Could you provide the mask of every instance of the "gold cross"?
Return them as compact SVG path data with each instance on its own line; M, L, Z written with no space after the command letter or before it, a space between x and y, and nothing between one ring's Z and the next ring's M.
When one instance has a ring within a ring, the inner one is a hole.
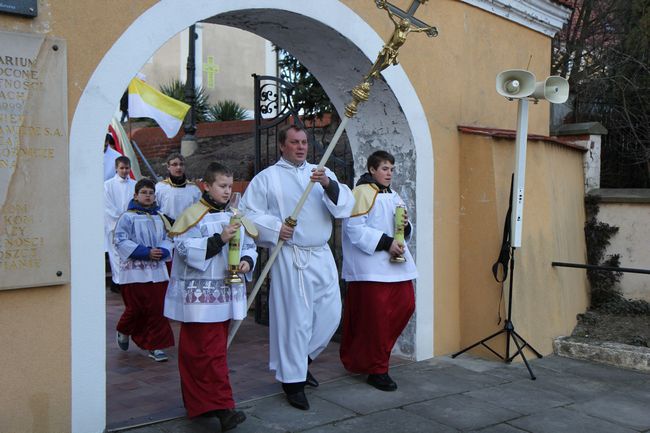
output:
M420 5L426 4L428 0L413 0L408 10L404 11L389 3L384 0L375 0L377 7L386 9L401 18L406 19L415 27L423 29L426 34L431 37L437 36L438 32L436 28L425 23L414 17L415 13Z
M219 72L220 70L219 66L214 63L214 56L207 56L207 63L204 63L203 68L203 72L207 73L207 88L212 89L215 87L215 74Z

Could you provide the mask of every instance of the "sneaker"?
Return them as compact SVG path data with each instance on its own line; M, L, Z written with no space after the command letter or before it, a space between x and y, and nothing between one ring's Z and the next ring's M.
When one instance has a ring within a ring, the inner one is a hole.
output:
M397 389L397 385L387 373L381 374L370 374L367 379L367 383L376 388L383 391L394 391Z
M129 336L121 333L117 330L116 336L116 340L119 347L121 349L124 351L127 351L129 347Z
M156 349L157 350L153 350L149 351L149 355L148 356L156 362L164 362L168 360L168 358L164 351Z

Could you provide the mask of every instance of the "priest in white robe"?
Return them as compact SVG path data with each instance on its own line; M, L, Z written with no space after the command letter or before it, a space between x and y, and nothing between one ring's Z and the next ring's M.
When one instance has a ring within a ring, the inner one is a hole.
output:
M338 326L341 314L341 304L338 272L328 243L332 230L332 218L345 218L350 216L354 201L351 191L347 186L338 182L334 173L326 169L317 170L315 165L306 162L308 144L306 132L296 125L280 131L279 138L282 159L256 175L247 188L242 200L242 207L248 218L254 222L259 232L258 245L272 249L281 238L285 242L271 269L270 310L270 369L275 371L277 380L282 382L289 404L304 411L310 408L304 392L304 385L318 386L318 382L308 372L308 364L324 350ZM317 182L309 195L294 227L284 221L292 212L310 181Z

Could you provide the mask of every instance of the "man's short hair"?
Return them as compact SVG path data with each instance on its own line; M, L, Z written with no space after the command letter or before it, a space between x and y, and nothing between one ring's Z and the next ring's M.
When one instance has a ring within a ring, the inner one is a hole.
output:
M166 163L168 166L170 162L175 159L179 159L181 162L185 162L185 157L181 155L181 154L177 152L172 152L166 159Z
M217 176L222 175L229 177L233 177L233 171L226 166L220 163L216 162L211 162L206 168L203 177L203 181L208 184L211 184L215 181Z
M137 195L141 189L145 188L149 188L155 191L155 184L151 179L147 178L142 178L136 182L135 188L135 192Z
M105 143L107 143L112 146L115 146L115 142L113 137L112 134L108 133L107 133L105 137Z
M117 168L118 167L120 163L131 166L131 162L129 158L127 156L121 155L115 159L115 168Z
M377 169L381 163L386 161L392 163L390 164L395 164L395 159L393 155L385 151L381 150L375 152L368 157L367 166L368 172L372 168Z
M293 124L295 125L289 125L284 127L279 130L278 135L278 142L282 144L286 141L287 134L289 130L300 131L307 133L306 129L298 125Z

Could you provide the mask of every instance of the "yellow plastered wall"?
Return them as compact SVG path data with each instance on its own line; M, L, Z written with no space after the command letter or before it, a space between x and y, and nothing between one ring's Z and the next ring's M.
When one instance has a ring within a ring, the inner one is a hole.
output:
M0 367L0 432L65 432L71 430L71 367L70 286L53 287L0 291ZM71 119L81 94L90 76L105 53L131 22L155 1L116 0L109 2L98 0L81 2L66 0L54 2L38 1L38 17L31 19L0 14L0 30L42 34L65 39L67 44L68 110Z
M528 141L522 244L515 252L515 268L513 284L513 321L516 331L543 355L552 353L552 339L559 335L568 335L575 325L576 314L584 312L588 305L586 273L569 269L551 267L551 261L585 262L586 254L584 231L584 191L582 175L582 152L562 145L544 141ZM467 346L499 330L504 325L497 323L499 312L504 319L507 306L508 280L506 280L503 295L505 299L499 309L500 287L491 274L491 267L498 257L509 198L509 189L514 163L514 140L496 139L461 133L461 245L461 337L462 346ZM505 338L501 337L492 341L490 346L503 353ZM486 349L476 353L488 354Z

